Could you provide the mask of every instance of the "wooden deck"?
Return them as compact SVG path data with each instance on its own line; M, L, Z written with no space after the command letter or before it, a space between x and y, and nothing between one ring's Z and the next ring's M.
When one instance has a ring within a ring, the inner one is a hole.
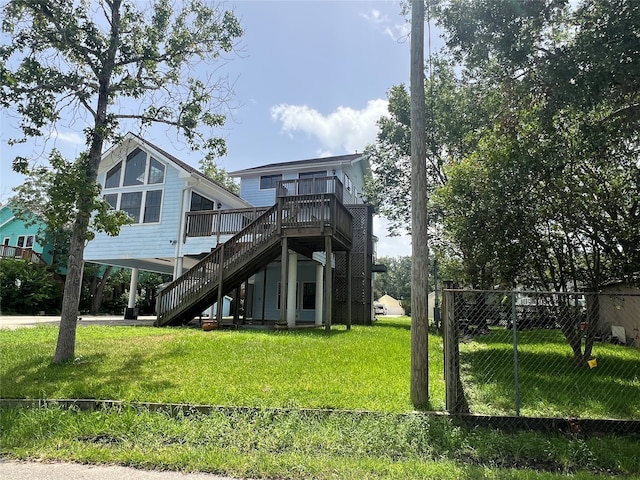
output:
M192 229L187 229L187 236L220 236L225 229L224 223L243 227L230 239L221 244L192 268L159 292L157 326L186 323L213 303L221 304L223 295L228 294L249 277L282 254L282 240L286 238L288 248L306 256L316 251L324 251L329 240L333 251L350 251L352 247L352 216L336 193L321 192L278 196L276 205L258 214L258 210L198 212L190 216ZM325 182L334 190L342 184L334 177L328 177ZM279 185L278 192L289 193L293 189L286 189ZM300 183L295 186L295 192L301 192Z
M47 264L43 259L41 255L30 248L24 248L4 245L0 245L0 258L12 258L26 260L34 264L45 265Z

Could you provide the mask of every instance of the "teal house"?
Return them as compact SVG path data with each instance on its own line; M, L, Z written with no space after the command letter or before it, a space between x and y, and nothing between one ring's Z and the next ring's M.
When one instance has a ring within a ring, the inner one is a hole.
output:
M27 225L27 222L17 218L11 206L11 200L0 207L0 238L1 242L0 251L0 256L4 258L19 258L31 261L36 264L51 264L54 250L52 245L42 245L38 243L37 236L38 232L43 226L42 221L37 221L32 225Z

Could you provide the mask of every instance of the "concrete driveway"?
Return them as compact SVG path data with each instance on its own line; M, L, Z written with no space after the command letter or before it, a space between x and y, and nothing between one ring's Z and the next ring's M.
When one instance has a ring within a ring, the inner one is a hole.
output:
M141 316L134 320L125 320L123 316L102 316L82 315L79 319L78 326L92 325L137 326L153 326L156 316ZM0 329L12 329L30 327L34 327L38 325L58 325L60 321L60 316L0 316Z

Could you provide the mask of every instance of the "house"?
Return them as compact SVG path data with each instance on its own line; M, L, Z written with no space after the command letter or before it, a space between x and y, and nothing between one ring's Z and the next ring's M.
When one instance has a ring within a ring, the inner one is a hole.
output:
M377 299L377 303L382 306L383 315L394 316L401 316L405 314L405 311L400 302L396 299L386 294Z
M640 281L634 282L613 282L607 285L603 288L599 297L599 317L600 327L604 335L611 335L621 342L627 344L640 348Z
M0 207L0 238L2 242L0 246L0 257L5 258L18 258L30 261L35 264L51 264L53 252L53 245L42 245L38 242L37 235L39 231L43 227L43 223L36 218L34 222L27 222L16 217L10 201Z
M285 323L289 327L305 325L324 325L328 328L335 320L370 324L372 319L372 266L375 259L372 225L373 210L359 195L369 170L368 161L360 154L271 164L230 173L240 181L240 194L235 194L142 137L129 133L122 142L104 153L98 173L103 196L114 208L127 211L135 223L123 227L116 239L100 233L85 248L85 261L133 268L131 291L136 289L135 279L139 270L173 274L174 280L159 293L157 325L173 325L187 322L214 304L223 304L224 295L234 298L233 323ZM125 315L134 315L132 303Z

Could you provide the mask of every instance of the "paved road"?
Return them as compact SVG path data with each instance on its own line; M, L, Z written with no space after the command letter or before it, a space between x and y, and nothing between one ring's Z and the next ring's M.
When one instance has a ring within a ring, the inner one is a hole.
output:
M155 316L141 316L134 320L125 320L123 316L100 316L84 315L79 318L78 325L108 325L141 326L152 326L156 318ZM0 329L12 329L28 327L33 327L43 324L48 324L57 325L60 321L60 316L0 316Z
M65 463L20 462L0 459L0 478L10 480L130 480L234 480L229 477L223 477L211 474L197 473L164 472L140 470L132 468L119 466L108 466L86 465Z

